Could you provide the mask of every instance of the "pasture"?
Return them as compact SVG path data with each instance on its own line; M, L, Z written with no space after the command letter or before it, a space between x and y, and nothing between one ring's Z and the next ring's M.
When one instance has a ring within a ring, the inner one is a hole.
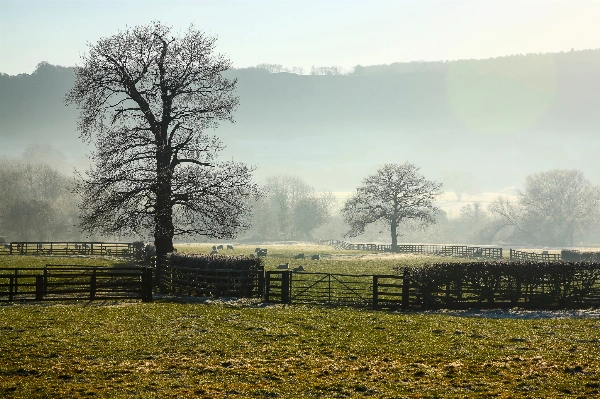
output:
M502 312L503 315L520 314L522 318L475 317L475 312L391 312L295 305L268 305L256 300L212 300L156 296L152 303L122 301L15 304L0 305L0 397L17 398L75 397L195 398L333 398L356 397L389 398L472 398L481 397L518 398L551 397L590 398L600 396L600 317L548 317L552 313ZM410 264L436 262L441 258L371 254L367 252L335 251L329 246L270 246L265 262L268 270L288 261L293 266L302 265L312 271L359 273L390 272L394 267ZM57 258L27 257L5 257L0 266L8 267L40 265L57 262ZM112 264L116 259L60 258L60 263ZM211 245L176 245L180 252L210 253ZM231 255L250 254L256 248L248 246L222 252ZM292 259L299 253L323 255L318 261Z
M268 248L268 255L262 259L266 270L276 270L278 265L284 263L289 263L290 269L302 265L306 271L313 272L357 274L388 274L393 273L395 268L403 268L404 266L429 264L444 261L461 261L457 258L389 253L355 250L337 250L328 245L298 244L283 245L234 245L234 250L220 250L219 255L247 255L254 254L255 247ZM213 244L179 244L175 246L178 251L184 253L195 253L210 254ZM306 259L294 259L297 254L304 254ZM311 255L320 255L320 260L311 260Z

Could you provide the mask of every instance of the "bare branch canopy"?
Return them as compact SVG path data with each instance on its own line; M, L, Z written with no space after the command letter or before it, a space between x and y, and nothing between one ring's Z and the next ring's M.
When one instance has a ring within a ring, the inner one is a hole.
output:
M83 198L80 211L84 231L108 234L138 233L145 230L153 231L158 255L172 251L173 235L202 235L214 237L233 237L237 231L248 226L246 198L257 194L257 187L251 182L252 168L236 162L219 163L216 159L217 153L224 148L220 140L203 132L210 128L216 128L221 121L233 121L233 113L239 101L235 93L236 80L228 78L223 74L232 65L226 57L214 53L216 40L191 26L185 33L179 36L173 35L170 28L154 21L151 25L135 27L89 45L89 52L82 57L82 65L75 69L75 84L65 97L66 104L76 104L80 110L78 126L82 139L96 143L96 151L91 155L95 165L80 180L76 188Z
M401 165L397 164L386 164L374 174L364 179L362 186L358 187L356 193L347 200L342 210L345 219L352 229L345 235L354 237L363 233L367 225L377 222L382 222L390 226L390 231L392 242L392 250L397 252L397 229L401 222L412 219L420 220L424 224L435 223L435 213L439 210L434 204L435 197L438 195L441 184L427 180L418 173L419 169L414 164L406 163Z

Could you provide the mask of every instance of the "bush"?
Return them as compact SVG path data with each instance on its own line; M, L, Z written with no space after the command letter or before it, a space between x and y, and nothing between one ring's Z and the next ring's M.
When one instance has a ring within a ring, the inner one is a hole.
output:
M428 266L408 268L411 283L422 297L425 307L443 307L448 305L470 307L484 306L489 307L509 307L514 306L552 308L591 306L598 306L598 296L600 277L600 263L586 262L472 262L470 263L441 263Z

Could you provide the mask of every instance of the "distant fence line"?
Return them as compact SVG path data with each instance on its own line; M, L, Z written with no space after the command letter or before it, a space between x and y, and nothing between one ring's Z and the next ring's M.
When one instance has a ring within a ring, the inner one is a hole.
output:
M143 249L143 243L113 242L12 242L0 245L0 255L87 255L127 257L137 256L141 256Z
M510 249L510 255L509 259L512 261L523 261L546 262L556 262L561 261L561 254L549 254L545 251L541 253L527 252Z
M400 253L425 254L440 256L447 256L467 258L476 258L501 259L503 255L503 249L498 247L464 246L456 245L419 244L399 244L397 252ZM388 244L373 244L351 243L341 240L331 240L317 240L318 244L332 246L337 249L352 250L360 250L382 252L392 252L392 246Z
M0 302L22 301L107 300L140 299L144 302L152 302L152 290L153 286L152 267L94 267L79 265L47 265L43 268L0 268Z

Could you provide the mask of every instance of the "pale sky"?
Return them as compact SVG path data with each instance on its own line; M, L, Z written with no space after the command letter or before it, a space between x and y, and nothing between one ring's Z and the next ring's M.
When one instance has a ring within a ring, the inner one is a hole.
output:
M182 31L192 23L198 28L218 38L217 51L227 55L236 67L248 67L263 63L281 64L286 67L302 67L308 72L312 66L339 66L348 71L356 65L388 64L398 62L484 58L531 52L552 52L600 48L600 0L512 1L499 0L442 1L422 0L416 1L250 0L170 0L0 0L0 72L12 75L32 72L40 61L66 66L77 64L88 43L115 34L129 26L146 24L155 19Z

